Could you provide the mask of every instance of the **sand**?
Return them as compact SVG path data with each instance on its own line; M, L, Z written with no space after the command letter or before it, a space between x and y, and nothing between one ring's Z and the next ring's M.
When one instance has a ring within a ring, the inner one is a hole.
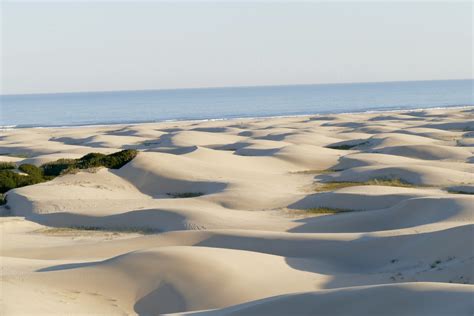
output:
M1 262L0 315L310 315L474 315L474 107L397 112L303 116L297 117L196 122L177 122L61 128L14 129L3 131L0 140L0 161L40 164L62 158L77 158L91 152L111 153L133 147L140 151L137 157L119 170L88 170L62 176L45 183L8 191L8 204L0 208ZM188 198L173 197L180 194L196 195ZM339 187L330 182L344 182Z

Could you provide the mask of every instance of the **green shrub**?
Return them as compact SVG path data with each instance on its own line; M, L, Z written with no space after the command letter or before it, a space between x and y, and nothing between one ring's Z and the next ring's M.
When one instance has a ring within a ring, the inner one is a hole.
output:
M41 168L45 176L50 176L54 177L58 176L64 172L65 170L72 169L74 168L76 163L76 159L59 159L59 160L52 162L47 163L42 165Z
M19 175L9 170L0 170L0 193L4 193L11 189L16 188L18 183L18 179Z
M91 153L84 156L76 161L76 167L79 169L84 169L97 167L101 167L101 166L112 169L118 169L120 168L135 158L138 152L136 150L129 149L107 155L99 153Z
M0 193L4 193L12 189L29 185L40 183L44 181L42 177L27 175L21 175L13 171L9 170L0 170Z
M104 167L112 169L118 169L120 168L135 158L138 153L136 150L127 149L122 151L106 155L99 153L90 153L78 159L60 159L56 161L45 164L41 167L45 176L58 176L75 169L87 169L91 168Z
M138 151L130 149L122 150L122 151L106 155L99 153L91 153L84 156L76 160L75 167L79 169L85 169L99 167L105 167L111 169L118 169L120 168L135 158L138 153Z
M7 204L7 200L6 195L5 195L1 193L0 194L0 205L4 205Z
M28 175L26 176L17 174L18 178L17 187L21 187L29 185L37 184L46 181L41 177L36 177Z
M79 169L85 169L98 167L103 166L105 166L106 155L99 153L90 153L86 155L77 160L76 159L75 167Z
M44 164L39 168L31 164L23 164L17 169L26 174L20 174L14 171L15 167L0 168L0 193L4 193L12 189L29 185L35 184L54 179L55 177L75 170L92 168L104 166L108 168L117 169L121 167L133 159L139 153L135 150L124 150L119 152L108 155L97 153L90 153L78 159L60 159L56 161Z
M137 150L130 149L124 150L123 150L119 152L108 155L102 159L105 167L113 169L118 169L122 167L133 159L137 156L138 152Z
M18 169L23 172L33 177L40 178L41 178L43 177L43 173L41 169L34 165L30 164L21 164Z
M10 170L15 169L15 164L11 162L0 162L0 170Z

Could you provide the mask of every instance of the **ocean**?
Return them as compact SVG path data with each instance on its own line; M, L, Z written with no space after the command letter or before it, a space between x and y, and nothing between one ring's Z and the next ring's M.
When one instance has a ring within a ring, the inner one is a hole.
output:
M398 82L269 86L159 90L96 92L42 94L14 95L0 95L0 127L35 127L92 125L168 121L173 120L200 120L284 116L353 112L378 111L431 108L473 105L474 80L463 80L416 81Z

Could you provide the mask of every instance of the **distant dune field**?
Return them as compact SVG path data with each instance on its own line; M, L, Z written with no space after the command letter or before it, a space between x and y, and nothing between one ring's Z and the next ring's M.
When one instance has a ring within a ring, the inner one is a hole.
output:
M75 159L92 152L108 154L125 149L136 149L140 152L132 161L119 169L98 168L65 174L49 181L12 190L7 193L7 204L0 207L1 262L0 315L7 315L329 315L474 315L474 107L415 111L193 122L177 122L86 127L15 129L3 131L0 137L0 162L42 164L62 158Z

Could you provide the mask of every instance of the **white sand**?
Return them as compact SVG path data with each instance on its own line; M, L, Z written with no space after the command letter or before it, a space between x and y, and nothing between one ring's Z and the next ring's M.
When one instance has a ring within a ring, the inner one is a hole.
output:
M166 313L201 315L474 315L474 107L407 112L351 114L282 118L103 126L97 127L22 129L4 131L0 141L0 153L29 157L0 156L0 161L40 164L62 158L77 158L89 152L111 153L127 148L139 149L140 153L134 160L119 170L86 171L59 177L49 182L9 191L7 207L0 207L1 213L11 215L0 217L1 261L0 315L156 315ZM381 178L399 179L413 185L405 187L379 185L356 185L322 192L314 190L331 181L360 182ZM333 215L319 215L307 211L319 207L351 211ZM190 198L173 198L168 194L191 193L205 194ZM330 149L329 145L358 145L349 149Z

